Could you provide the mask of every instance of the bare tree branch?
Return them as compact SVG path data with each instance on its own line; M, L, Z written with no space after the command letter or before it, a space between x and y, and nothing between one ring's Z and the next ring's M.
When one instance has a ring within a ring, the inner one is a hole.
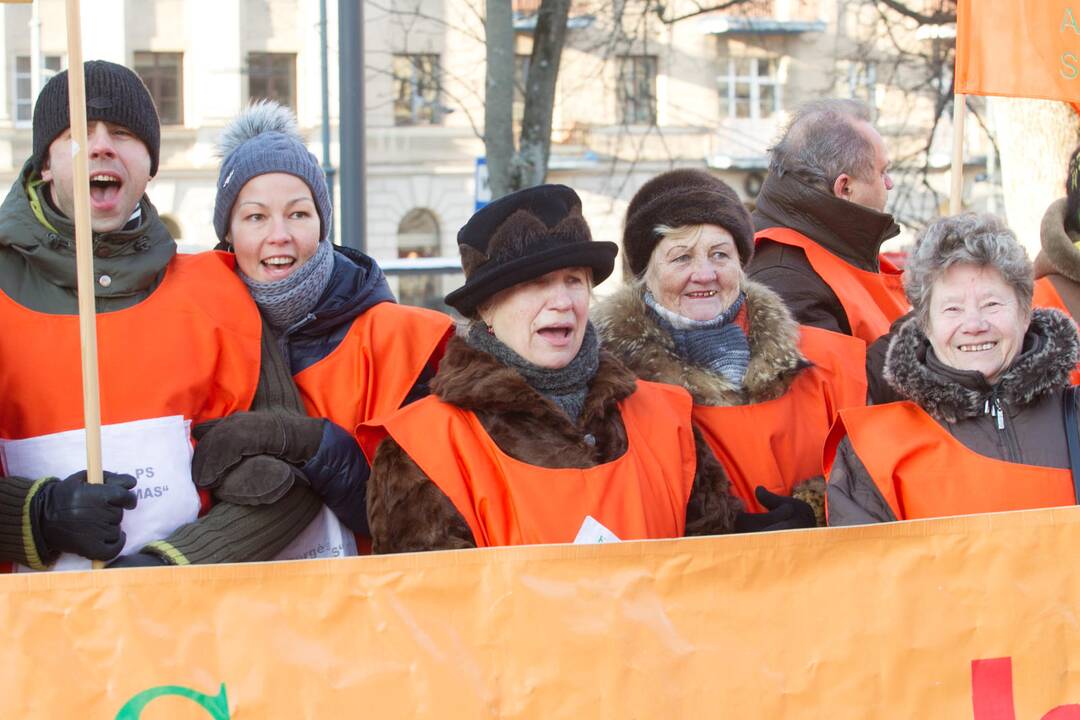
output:
M955 23L957 18L955 0L948 0L932 13L928 14L914 10L907 3L900 0L875 0L883 5L906 17L913 19L922 25L943 25ZM951 12L944 8L951 4Z
M656 14L662 23L671 24L702 15L731 9L739 6L756 5L761 5L764 0L727 0L723 2L705 5L695 2L695 9L675 16L664 17L669 7L661 2L656 5Z

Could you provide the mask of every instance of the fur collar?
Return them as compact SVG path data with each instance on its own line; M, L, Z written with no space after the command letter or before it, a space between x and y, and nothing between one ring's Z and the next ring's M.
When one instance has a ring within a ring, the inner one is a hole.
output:
M903 322L889 346L884 371L886 379L901 395L913 401L934 417L945 422L955 422L984 414L987 401L994 395L1013 412L1069 384L1069 376L1080 356L1080 344L1073 321L1058 310L1038 308L1034 310L1025 344L1031 347L1021 353L995 386L990 386L980 374L958 371L950 376L943 375L928 366L926 353L930 343L913 318Z
M497 415L525 415L544 420L555 426L565 425L574 437L580 434L566 415L552 402L532 388L519 373L503 364L491 355L469 346L461 336L467 325L460 325L457 335L448 342L445 354L431 383L432 393L444 401L477 413ZM598 371L590 385L578 425L585 428L594 418L607 417L615 411L617 403L634 392L636 386L633 374L601 347Z
M644 302L644 281L638 280L619 289L594 310L594 322L605 346L643 379L686 387L697 404L727 406L760 402L781 397L790 385L798 368L807 362L798 349L799 327L777 294L760 284L744 279L743 288L746 294L750 360L741 390L720 375L685 361L677 355L671 337L656 321Z
M1040 255L1046 258L1057 272L1075 282L1080 282L1080 250L1074 244L1080 237L1066 230L1065 223L1066 199L1062 198L1050 204L1042 220L1040 232L1042 251Z

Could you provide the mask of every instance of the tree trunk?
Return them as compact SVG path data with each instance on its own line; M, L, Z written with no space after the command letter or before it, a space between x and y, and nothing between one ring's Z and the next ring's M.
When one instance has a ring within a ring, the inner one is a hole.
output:
M562 52L565 41L571 0L542 0L533 39L533 48L527 80L523 120L518 157L513 165L511 185L514 190L543 183L546 177L552 127L556 85Z
M513 132L514 57L514 39L512 4L506 0L487 0L485 19L486 51L486 75L484 141L492 200L511 191L511 167L514 153Z
M1053 101L993 97L987 99L998 144L1007 222L1027 249L1033 260L1040 248L1039 229L1043 213L1051 202L1065 195L1065 178L1068 159L1080 136L1080 115L1067 104Z

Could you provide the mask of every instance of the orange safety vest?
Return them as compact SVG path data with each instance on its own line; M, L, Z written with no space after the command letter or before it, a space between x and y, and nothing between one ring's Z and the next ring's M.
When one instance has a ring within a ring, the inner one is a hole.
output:
M250 408L259 377L261 325L258 310L242 282L233 272L234 257L225 253L202 253L195 255L177 255L170 263L161 284L144 301L125 309L97 315L101 414L103 425L175 415L198 423ZM0 438L19 439L83 428L79 316L42 313L27 309L0 291L0 368Z
M684 389L638 380L635 392L618 404L627 435L628 449L618 459L590 468L543 468L520 461L500 450L473 413L430 396L381 421L363 426L370 447L389 434L418 466L445 493L466 520L479 547L573 542L587 515L591 516L622 540L681 537L685 530L686 508L696 472L696 454L691 419L692 401Z
M1076 501L1070 470L1041 467L1009 462L982 455L966 447L923 410L909 400L882 405L842 410L824 451L826 472L830 474L838 445L845 435L898 520L903 520L1073 505Z
M1057 309L1072 317L1069 310L1049 278L1043 277L1035 281L1032 301L1033 307L1050 308ZM1073 385L1080 384L1080 364L1073 371L1070 378Z
M161 284L145 300L125 309L97 315L101 422L109 424L180 415L196 424L250 408L258 383L261 354L261 321L256 305L234 271L234 256L226 253L202 253L194 255L177 255L170 263ZM0 437L13 440L84 428L79 323L78 315L47 314L25 308L0 291L0 368ZM209 507L209 494L199 491L203 511Z
M398 409L430 360L440 358L453 329L453 320L447 315L431 310L383 302L371 307L354 320L345 338L327 357L296 374L294 378L308 414L313 417L324 417L352 432L361 424Z
M864 405L866 400L865 345L860 339L813 327L801 326L799 348L813 366L800 371L783 397L764 402L730 407L694 405L694 422L731 479L733 492L753 511L764 511L753 495L759 484L774 493L789 496L794 485L822 473L821 460L823 447L837 412L844 408Z
M833 291L845 312L853 335L861 339L868 345L887 332L892 322L911 309L903 290L900 270L884 257L879 258L880 272L870 272L855 267L830 252L801 233L787 228L770 228L756 233L755 242L767 240L802 249L814 270Z

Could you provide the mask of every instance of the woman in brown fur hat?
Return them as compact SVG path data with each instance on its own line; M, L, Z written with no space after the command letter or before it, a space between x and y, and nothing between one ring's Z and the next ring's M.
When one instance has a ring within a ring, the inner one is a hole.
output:
M754 240L750 217L733 189L703 170L686 169L664 173L644 184L628 206L623 239L627 284L598 307L595 320L605 346L642 379L681 385L694 397L694 421L731 478L736 493L752 508L772 507L787 495L803 499L813 507L818 524L824 524L824 481L821 475L821 450L837 409L865 403L864 343L853 338L797 324L779 296L764 286L747 280L743 270L753 254Z
M691 427L691 398L680 388L637 381L623 365L603 350L587 317L592 286L610 275L618 247L613 243L593 242L576 193L566 186L548 185L515 192L484 207L461 229L458 239L467 281L446 300L470 320L450 342L431 387L432 395L360 431L368 455L376 445L368 494L368 515L376 553L522 544L672 537L797 526L797 505L787 504L768 514L749 515L731 493L724 472Z

